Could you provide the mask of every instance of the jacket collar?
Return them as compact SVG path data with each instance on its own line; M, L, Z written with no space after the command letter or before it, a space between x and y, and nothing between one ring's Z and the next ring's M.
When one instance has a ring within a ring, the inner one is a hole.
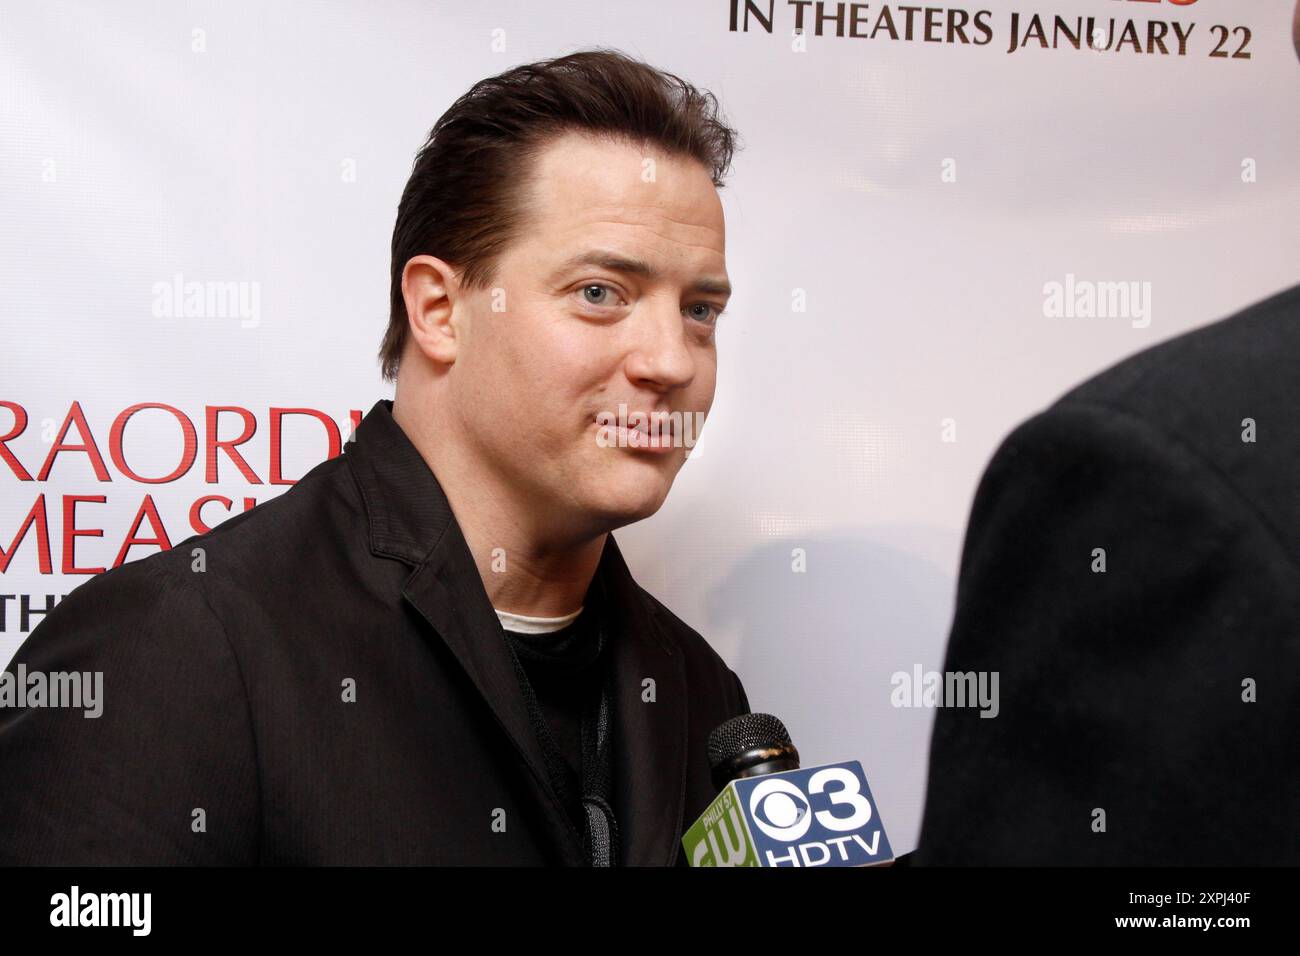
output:
M568 865L582 865L581 842L548 778L540 744L536 740L500 624L465 539L437 478L391 415L392 401L380 400L364 418L345 448L365 505L372 554L402 561L413 567L401 595L420 612L441 642L452 652L523 759L529 795L546 820L558 861ZM613 536L609 533L591 586L603 588L614 689L614 809L620 833L620 861L625 865L672 865L681 847L687 759L687 691L684 660L656 606L633 580Z

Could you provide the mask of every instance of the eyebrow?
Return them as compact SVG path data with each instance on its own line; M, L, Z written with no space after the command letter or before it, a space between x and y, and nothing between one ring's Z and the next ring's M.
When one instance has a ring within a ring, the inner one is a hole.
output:
M661 271L643 260L629 257L611 251L598 249L578 253L563 262L554 273L557 278L581 266L593 266L616 272L621 272L642 277L650 281L661 279ZM732 287L726 279L702 277L697 279L688 286L688 291L729 297L732 293Z

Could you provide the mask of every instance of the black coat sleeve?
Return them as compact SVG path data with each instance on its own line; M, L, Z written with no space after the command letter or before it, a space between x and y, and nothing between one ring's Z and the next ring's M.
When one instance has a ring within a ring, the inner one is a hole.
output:
M154 559L147 559L94 578L72 591L28 637L7 669L11 673L82 673L93 688L96 674L102 675L100 699L91 710L60 707L0 707L0 864L51 865L246 864L257 863L259 802L255 746L243 678L222 626L195 585Z
M738 715L751 713L751 709L742 683L738 675L733 670L727 669L734 681L736 694L739 702L739 709L735 710L735 715Z
M1300 752L1300 641L1300 575L1274 532L1212 462L1127 411L1068 401L1024 424L999 449L980 484L968 529L944 672L998 672L997 716L981 717L979 708L942 708L936 711L918 864L1206 864L1300 862L1300 793L1295 755ZM1242 700L1253 680L1258 702Z

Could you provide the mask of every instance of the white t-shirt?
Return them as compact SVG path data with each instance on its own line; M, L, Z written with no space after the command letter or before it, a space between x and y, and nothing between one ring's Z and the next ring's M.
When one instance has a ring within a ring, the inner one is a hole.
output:
M584 608L580 607L576 612L559 617L541 617L520 615L495 609L504 629L517 633L532 634L539 634L559 631L577 619Z

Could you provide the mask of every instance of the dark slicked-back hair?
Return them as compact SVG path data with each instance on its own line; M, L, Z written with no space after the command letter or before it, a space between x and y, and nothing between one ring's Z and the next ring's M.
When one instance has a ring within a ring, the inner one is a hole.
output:
M394 380L409 328L400 282L407 260L426 253L454 265L465 288L486 289L494 283L499 258L526 221L525 194L534 160L555 137L573 131L607 136L697 160L708 170L716 187L722 188L739 136L721 120L715 96L615 50L592 49L516 67L476 83L438 119L416 158L401 199L393 234L389 322L379 355L384 378Z

